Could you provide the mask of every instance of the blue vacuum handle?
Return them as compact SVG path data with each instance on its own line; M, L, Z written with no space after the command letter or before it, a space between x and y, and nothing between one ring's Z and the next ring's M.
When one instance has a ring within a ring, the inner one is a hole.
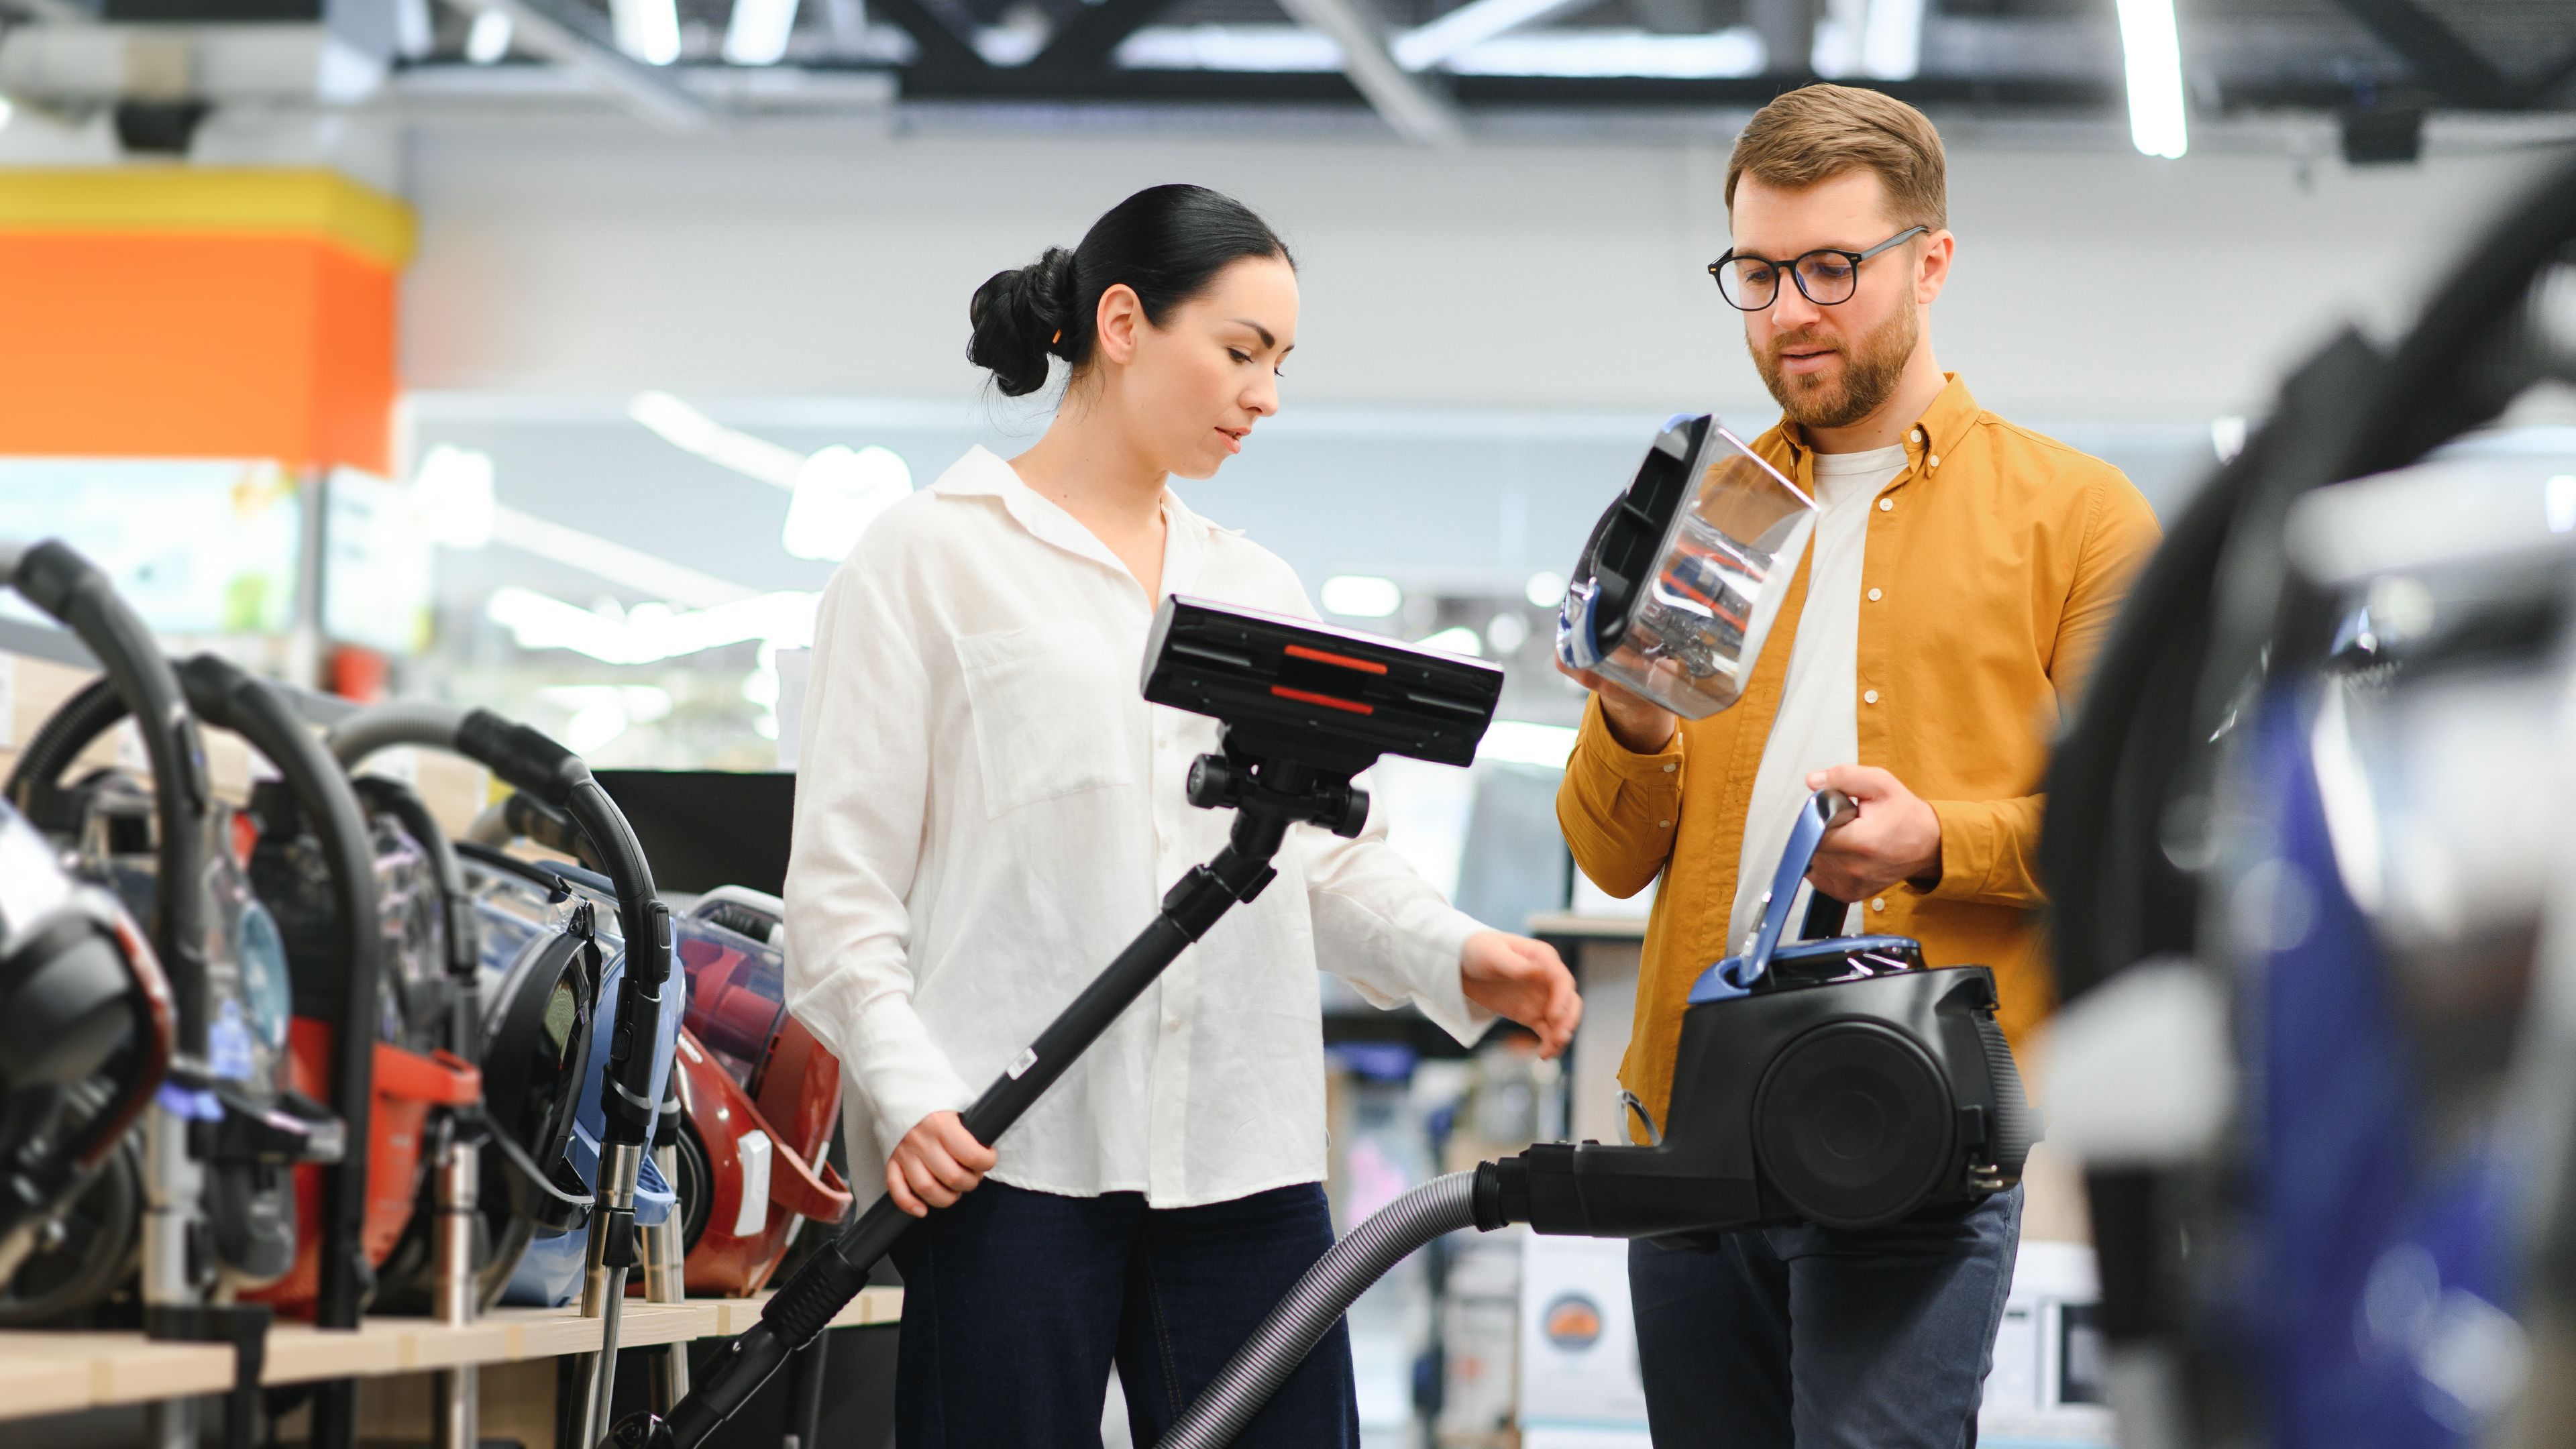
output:
M1814 792L1801 809L1768 893L1762 924L1741 968L1739 985L1749 986L1767 972L1798 890L1826 833L1857 815L1857 809L1845 793L1829 788Z

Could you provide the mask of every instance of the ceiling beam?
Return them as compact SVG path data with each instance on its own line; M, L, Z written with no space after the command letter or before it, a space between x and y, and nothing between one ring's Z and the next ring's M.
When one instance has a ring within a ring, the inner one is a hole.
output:
M1029 64L1028 69L1047 74L1100 70L1110 65L1118 47L1134 32L1157 19L1173 0L1099 0L1078 6L1078 12L1053 35L1043 50Z
M964 81L996 70L973 45L974 18L955 0L867 0L870 16L892 23L913 37L919 52L905 72L905 89L909 93L918 81Z
M713 115L706 103L682 87L668 71L641 63L617 48L606 16L575 0L483 0L485 6L509 16L516 45L567 67L617 98L632 112L659 126L676 130L696 129L708 123Z
M6 0L7 7L31 20L46 23L74 24L95 23L100 19L95 9L72 0Z
M1408 71L1425 71L1463 50L1517 29L1588 7L1597 0L1472 0L1397 37L1390 47L1391 55Z
M1368 0L1280 0L1281 7L1291 18L1333 39L1342 50L1345 75L1356 89L1401 137L1421 145L1453 146L1465 143L1465 126L1454 104L1432 83L1403 68L1390 53L1381 20Z
M2419 7L2413 0L2336 0L2337 5L2389 48L2441 99L2458 105L2491 106L2519 104L2528 89L2471 46L2439 18Z

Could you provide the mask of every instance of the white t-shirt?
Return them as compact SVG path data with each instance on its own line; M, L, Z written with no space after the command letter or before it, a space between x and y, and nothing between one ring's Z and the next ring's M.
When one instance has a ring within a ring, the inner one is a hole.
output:
M1737 888L1730 920L1728 952L1741 954L1760 925L1767 893L1802 802L1812 793L1805 782L1811 771L1857 762L1857 627L1862 595L1867 521L1874 497L1906 467L1906 449L1900 445L1865 452L1815 455L1813 462L1819 512L1812 535L1813 550L1807 594L1794 639L1781 700L1758 767L1745 824ZM1802 886L1789 916L1783 939L1796 936L1810 889Z
M1112 552L1068 513L1027 486L1005 460L976 447L927 489L881 515L831 580L822 598L802 727L786 903L788 1005L842 1061L853 1188L864 1203L882 1190L878 1164L927 1112L962 1109L1148 924L1168 886L1226 844L1233 814L1190 807L1183 788L1191 760L1221 747L1215 719L1144 702L1137 680L1156 604ZM1142 1190L1154 1207L1192 1206L1324 1177L1326 1119L1317 966L1344 976L1381 1007L1409 1000L1464 1043L1493 1020L1463 997L1459 954L1478 923L1453 909L1384 843L1382 818L1354 841L1299 825L1274 862L1279 877L1182 955L999 1143L998 1180L1066 1196ZM1297 578L1278 557L1167 498L1162 590L1313 618Z

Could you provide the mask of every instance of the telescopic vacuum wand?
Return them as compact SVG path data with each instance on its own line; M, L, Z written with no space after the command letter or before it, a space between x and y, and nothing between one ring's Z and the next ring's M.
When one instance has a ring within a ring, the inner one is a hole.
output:
M1173 886L1156 917L961 1116L978 1142L994 1143L1175 959L1237 903L1252 901L1277 873L1270 864L1294 825L1311 822L1351 838L1366 824L1368 797L1351 779L1385 753L1467 765L1498 701L1503 672L1489 664L1312 623L1174 596L1165 601L1148 642L1142 689L1146 700L1220 719L1224 751L1193 762L1186 792L1193 806L1237 811L1226 847ZM694 1389L666 1418L641 1413L618 1424L605 1442L623 1449L697 1449L795 1353L823 1331L915 1221L883 1197L807 1261L771 1299L756 1326L722 1346L703 1366Z

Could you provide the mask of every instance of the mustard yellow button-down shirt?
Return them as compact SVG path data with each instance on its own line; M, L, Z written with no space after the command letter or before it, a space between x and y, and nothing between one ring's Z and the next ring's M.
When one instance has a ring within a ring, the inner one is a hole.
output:
M1907 466L1876 495L1868 520L1857 644L1858 763L1886 768L1937 811L1942 833L1940 881L1928 892L1901 885L1865 903L1866 930L1919 938L1933 966L1984 964L1995 971L2004 1029L2017 1041L2055 1005L2040 923L2036 854L2047 747L2113 621L2128 583L2161 537L2146 501L2115 467L1982 410L1956 375L1906 438ZM1804 558L1745 690L1734 707L1684 724L1661 753L1634 754L1615 742L1591 701L1558 798L1559 819L1578 866L1608 893L1625 898L1662 876L1644 944L1632 1039L1618 1076L1661 1121L1666 1113L1681 1015L1693 980L1724 955L1749 798L1780 699L1809 576ZM1758 437L1753 448L1813 495L1813 453L1787 424Z

